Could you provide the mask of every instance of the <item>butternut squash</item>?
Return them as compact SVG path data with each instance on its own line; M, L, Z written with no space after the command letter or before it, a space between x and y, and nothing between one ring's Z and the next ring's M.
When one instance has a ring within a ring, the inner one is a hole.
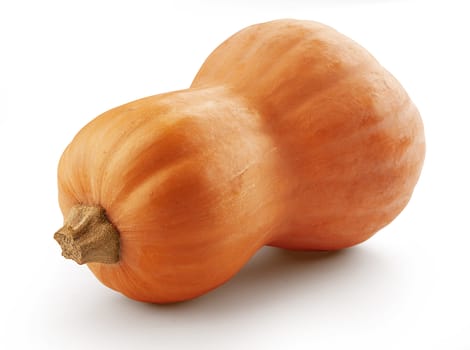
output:
M103 284L136 300L159 303L182 301L202 295L230 279L264 245L300 250L335 250L350 247L364 241L393 220L405 207L419 178L425 154L425 138L420 114L399 82L361 46L328 26L316 22L285 19L253 25L240 31L221 44L206 60L188 89L146 97L110 110L94 119L79 132L63 153L58 168L59 204L65 219L63 227L54 236L62 247L64 256L87 265Z

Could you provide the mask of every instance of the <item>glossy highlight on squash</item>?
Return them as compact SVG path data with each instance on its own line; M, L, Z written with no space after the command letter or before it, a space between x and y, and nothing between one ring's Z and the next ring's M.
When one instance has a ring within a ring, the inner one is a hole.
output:
M143 98L110 110L94 119L79 132L63 153L58 168L59 204L65 219L64 227L55 234L65 256L87 265L103 284L135 300L158 303L176 302L197 297L226 282L264 245L300 250L335 250L350 247L366 240L396 217L406 205L419 178L425 155L424 131L419 112L399 82L361 46L328 26L315 22L286 19L253 25L233 35L212 52L198 72L190 88Z

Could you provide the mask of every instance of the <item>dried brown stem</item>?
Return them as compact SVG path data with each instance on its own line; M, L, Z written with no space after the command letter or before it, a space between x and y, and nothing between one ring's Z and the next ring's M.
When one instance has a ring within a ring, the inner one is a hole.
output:
M62 249L62 254L65 258L72 259L79 264L94 262L110 264L119 262L119 233L106 216L104 208L97 206L77 205L72 207L66 219L62 228L54 234L54 238L60 245Z

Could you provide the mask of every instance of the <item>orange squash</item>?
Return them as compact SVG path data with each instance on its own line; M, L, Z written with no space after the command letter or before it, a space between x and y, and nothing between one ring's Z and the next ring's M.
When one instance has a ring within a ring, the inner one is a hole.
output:
M94 119L79 132L63 153L58 168L59 203L66 222L54 236L62 247L64 256L86 264L102 283L136 300L161 303L186 300L204 294L228 280L264 245L301 250L334 250L349 247L364 241L393 220L407 204L420 174L425 154L425 142L422 122L418 111L399 82L361 46L328 26L308 21L278 20L247 27L226 40L207 58L189 89L144 98L113 109Z

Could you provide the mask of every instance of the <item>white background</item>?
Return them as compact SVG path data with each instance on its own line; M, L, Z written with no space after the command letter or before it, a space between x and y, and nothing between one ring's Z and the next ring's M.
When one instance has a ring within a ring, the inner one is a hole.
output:
M19 1L2 1L0 7L0 305L0 349L346 349L470 349L470 245L469 98L470 27L464 1L273 1L238 1L234 6L215 1L148 1ZM362 245L334 254L296 253L267 248L260 251L238 275L222 287L193 301L165 306L143 304L128 299L102 286L87 268L63 259L52 235L63 223L57 202L56 167L62 151L82 125L108 109L140 97L187 87L207 55L225 38L249 24L285 17L315 20L329 24L364 45L401 81L422 113L427 135L427 156L422 175L408 208L391 224Z

